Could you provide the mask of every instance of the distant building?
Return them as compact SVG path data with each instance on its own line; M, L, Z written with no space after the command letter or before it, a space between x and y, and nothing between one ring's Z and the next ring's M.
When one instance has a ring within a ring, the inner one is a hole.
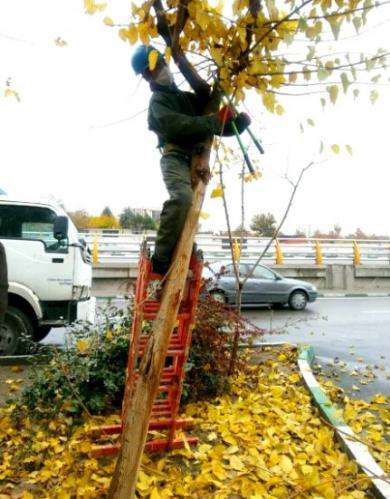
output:
M157 210L148 208L132 208L132 210L135 214L143 216L150 216L153 220L158 221L159 221L161 213L161 210Z

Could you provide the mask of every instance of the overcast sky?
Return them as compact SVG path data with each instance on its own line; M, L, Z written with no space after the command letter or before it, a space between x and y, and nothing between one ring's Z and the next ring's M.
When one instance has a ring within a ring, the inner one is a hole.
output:
M105 14L120 22L127 22L129 3L118 0L111 3L109 9L102 15L88 16L84 14L82 0L0 0L0 135L1 139L0 156L1 168L0 187L11 193L35 196L50 194L63 201L69 210L84 209L97 214L107 205L117 214L126 206L160 208L166 196L161 176L155 136L147 128L146 113L150 92L147 84L134 76L130 66L132 47L120 40L115 31L101 23ZM280 218L288 201L290 186L283 177L287 170L292 179L311 160L328 159L308 172L302 183L284 230L291 233L297 228L312 231L317 228L326 230L339 223L346 234L359 227L365 231L390 235L389 198L389 138L390 91L387 85L378 87L380 97L374 107L369 100L370 86L362 87L362 97L355 101L349 96L322 110L318 95L282 98L286 113L283 117L275 117L264 111L259 95L249 95L248 106L254 118L253 130L262 138L267 153L261 158L250 149L253 159L259 159L263 178L246 186L246 210L247 226L254 213L271 212ZM382 23L390 17L390 9L385 8L371 18L365 34L341 42L341 47L358 54L362 51L374 53L379 46L389 50L388 23ZM240 223L240 188L237 168L227 174L226 182L233 227ZM211 217L202 223L202 228L225 229L221 199L211 200L208 196L204 209ZM355 153L351 157L345 150L339 155L317 155L321 139L328 148L331 144L350 145ZM12 77L12 86L19 92L21 101L2 95L7 77ZM315 121L316 127L306 126L303 135L298 126L309 118ZM66 41L67 46L59 47L53 42L58 37ZM328 44L323 44L323 52L335 50ZM234 138L227 142L235 146Z

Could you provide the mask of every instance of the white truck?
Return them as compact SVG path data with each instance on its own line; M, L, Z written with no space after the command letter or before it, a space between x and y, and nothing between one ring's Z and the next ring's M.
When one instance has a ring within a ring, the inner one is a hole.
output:
M26 336L38 342L45 337L53 327L61 327L80 319L94 323L96 299L91 296L92 273L91 256L86 243L80 238L75 226L62 208L50 202L36 202L26 201L0 194L0 240L4 246L7 260L9 285L8 294L8 305L4 322L0 327L0 355L10 355L23 352L25 342L21 339Z

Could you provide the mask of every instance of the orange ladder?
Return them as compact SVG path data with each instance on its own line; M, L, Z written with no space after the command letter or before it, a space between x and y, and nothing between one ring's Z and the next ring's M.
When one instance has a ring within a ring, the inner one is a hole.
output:
M162 438L156 439L150 438L145 445L145 449L151 452L184 447L185 443L196 444L199 440L195 437L175 438L176 430L186 428L191 424L191 420L179 418L179 407L185 373L184 369L188 356L191 339L191 327L194 321L201 283L203 265L202 252L194 250L191 257L188 276L180 305L175 328L172 332L157 395L153 405L149 430L166 430L166 435ZM141 248L134 302L134 310L122 411L122 424L103 426L95 429L94 433L100 435L114 435L122 432L124 419L128 409L128 404L138 376L137 368L147 347L149 336L145 326L147 322L155 320L161 304L151 291L151 287L158 285L158 281L164 281L163 276L152 273L152 268L149 250L145 242ZM119 450L120 444L107 444L93 447L92 455L97 456L115 455Z

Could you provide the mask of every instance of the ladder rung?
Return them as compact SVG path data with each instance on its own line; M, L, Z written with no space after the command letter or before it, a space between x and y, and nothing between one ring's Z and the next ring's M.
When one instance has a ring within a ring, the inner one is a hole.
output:
M158 418L160 419L151 420L149 426L149 430L154 430L170 428L174 425L177 429L187 428L193 424L193 420L180 418L175 420L171 418ZM91 434L99 436L120 434L122 431L122 424L117 424L115 425L108 425L94 428L91 430Z
M167 439L157 439L146 442L145 447L146 451L153 452L171 449L176 449L183 448L186 443L190 445L195 445L198 443L199 439L195 437L188 437L184 440L179 438L175 439L171 442ZM115 455L119 452L120 448L120 444L110 444L108 445L98 446L94 446L91 451L91 457L111 456Z

